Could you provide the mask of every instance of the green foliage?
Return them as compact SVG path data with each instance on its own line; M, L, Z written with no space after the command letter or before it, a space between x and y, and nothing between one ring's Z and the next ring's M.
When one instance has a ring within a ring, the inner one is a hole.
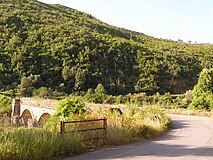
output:
M52 92L51 88L43 87L38 88L40 89L34 90L33 95L41 98L46 98L54 96L53 95L53 90Z
M78 97L73 97L75 96L67 98L66 98L62 100L60 100L58 106L57 106L55 114L58 116L59 116L64 119L69 118L67 117L72 117L72 115L77 114L81 114L85 112L85 110L83 109L85 106L84 102Z
M193 91L193 95L194 97L202 95L203 93L212 94L213 94L213 69L204 69L200 74L198 81L198 82L194 88Z
M30 75L29 77L25 77L25 76L21 78L20 91L21 95L24 96L32 96L34 88L34 85L39 81L40 77L41 76L35 75Z
M85 149L81 143L82 137L78 135L72 134L66 134L62 135L57 133L58 132L53 132L42 129L34 128L32 129L20 128L18 129L14 129L2 131L0 133L0 159L9 160L14 159L18 160L41 159L57 159L60 157L73 155L77 153L82 153Z
M12 111L12 103L11 105L12 101L10 98L3 97L5 96L0 96L0 114L7 114L5 115L10 116Z
M95 90L95 93L92 89L88 89L88 90L85 96L83 97L89 102L99 103L101 104L108 101L107 98L111 96L109 96L107 95L104 87L102 84L98 84Z
M190 103L191 103L193 98L192 95L192 91L190 90L186 92L184 98L182 100L181 107L183 108L187 108Z
M115 104L116 102L116 96L108 95L103 102L105 104Z
M102 84L98 84L95 90L95 93L98 94L106 94L106 92L104 86Z
M168 92L173 93L183 93L193 88L197 81L197 76L204 67L209 68L213 67L213 45L188 44L182 43L150 37L140 33L108 25L85 13L59 5L50 5L36 1L29 1L5 0L0 6L0 15L2 15L0 21L1 30L0 35L1 39L0 44L0 89L6 91L13 89L14 91L19 85L22 96L32 96L33 90L42 87L52 88L50 90L68 94L75 92L85 92L90 88L94 88L101 83L105 88L107 93L114 95L123 95L136 92L144 92L149 95L157 93L164 94ZM38 81L34 82L34 75L40 76Z
M47 121L44 125L44 129L45 128L51 131L58 132L59 130L59 126L61 119L62 121L61 117L60 117L57 115L51 115Z
M189 106L189 108L195 108L202 109L213 110L213 69L204 69L200 74L197 85L194 88L192 92L193 94L193 98L192 102Z
M153 95L148 95L145 93L136 93L132 94L130 93L126 95L112 96L113 95L101 94L97 94L92 91L93 90L88 90L88 91L83 98L88 102L90 102L102 104L102 103L107 104L132 104L140 106L149 105L156 105L161 106L164 108L183 107L187 107L186 104L184 104L185 99L191 97L186 97L190 95L185 96L184 94L173 95L169 93L168 93L161 95L158 93L157 93ZM187 99L187 103L192 102L188 99Z
M202 109L213 110L213 94L208 94L204 93L199 96L195 97L194 97L192 102L190 103L189 108L193 109L197 108L195 109Z

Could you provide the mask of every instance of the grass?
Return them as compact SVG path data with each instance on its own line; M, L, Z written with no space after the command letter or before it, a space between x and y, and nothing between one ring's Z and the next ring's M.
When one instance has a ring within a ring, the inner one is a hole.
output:
M57 159L57 158L62 156L63 155L73 155L77 153L79 154L80 153L84 151L84 147L83 146L80 142L82 138L80 135L68 134L61 135L58 133L49 131L42 129L34 128L30 129L24 128L13 129L15 128L11 129L7 129L3 131L0 132L0 159L9 160L26 160L33 159L37 160L44 159Z
M95 136L99 136L104 132L98 131L83 134L67 133L61 135L57 131L60 118L56 117L49 118L48 127L47 129L41 128L30 128L32 129L24 128L9 128L0 130L0 159L9 160L48 159L56 159L67 156L73 156L84 152L88 149L88 145L91 147L102 147L103 145L107 146L125 144L133 142L140 141L144 138L151 138L158 135L163 133L169 128L170 124L170 120L158 106L149 106L141 108L131 106L121 115L116 112L112 112L105 108L98 108L91 112L87 112L82 115L77 115L73 117L70 117L70 120L77 119L88 119L101 118L106 117L108 121L107 133L108 137L105 143L100 143L96 141L83 142L82 140L91 137ZM92 128L102 124L99 123L89 123L85 124L78 124L78 129ZM75 129L75 127L71 126L65 129L69 130Z
M105 109L100 108L93 111L92 113L85 116L86 119L97 118L101 118L106 117L108 121L108 136L107 145L117 145L129 143L139 141L143 139L141 138L151 138L161 134L165 132L170 126L171 121L169 117L165 115L165 113L157 106L148 106L141 108L136 107L132 106L134 107L130 107L121 115L118 113L112 113Z
M208 111L204 109L189 109L179 108L175 108L173 109L165 109L165 112L169 114L176 114L185 115L200 116L208 117L213 118L213 113L212 111Z

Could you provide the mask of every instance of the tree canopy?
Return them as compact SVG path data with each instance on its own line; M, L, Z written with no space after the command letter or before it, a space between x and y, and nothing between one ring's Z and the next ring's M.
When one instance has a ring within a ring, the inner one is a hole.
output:
M103 85L108 93L116 95L134 92L144 92L151 94L156 92L163 93L167 92L174 93L182 93L192 88L197 82L198 75L203 68L213 68L213 46L202 44L188 44L180 42L154 38L140 33L112 26L102 22L90 15L64 6L58 5L47 4L32 0L1 0L0 6L0 90L15 90L18 88L22 94L28 96L32 95L33 91L42 87L50 88L53 91L68 93L86 91L90 88L95 89L99 83Z

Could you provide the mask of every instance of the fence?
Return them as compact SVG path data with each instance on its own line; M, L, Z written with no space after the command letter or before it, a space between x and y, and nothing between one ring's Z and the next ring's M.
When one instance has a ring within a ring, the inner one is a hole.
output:
M105 118L101 119L94 119L84 120L68 121L70 122L61 121L60 128L60 133L62 134L70 132L80 133L83 132L89 132L101 130L103 131L102 134L102 136L89 138L90 139L84 139L83 141L98 139L103 139L103 142L106 142L107 136L107 119ZM77 129L69 131L66 131L66 124L74 124L81 123L96 122L101 122L102 120L102 126L100 127L89 128L81 129Z

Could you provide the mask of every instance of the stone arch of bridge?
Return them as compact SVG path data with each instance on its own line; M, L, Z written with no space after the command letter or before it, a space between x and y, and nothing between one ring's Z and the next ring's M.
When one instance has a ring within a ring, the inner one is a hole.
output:
M33 120L33 116L31 112L29 111L31 110L26 109L22 111L24 112L21 113L21 122L19 123L26 125L24 126L28 126L29 122Z
M38 123L39 126L43 126L47 121L50 116L50 114L48 113L43 113L38 119L37 125Z

